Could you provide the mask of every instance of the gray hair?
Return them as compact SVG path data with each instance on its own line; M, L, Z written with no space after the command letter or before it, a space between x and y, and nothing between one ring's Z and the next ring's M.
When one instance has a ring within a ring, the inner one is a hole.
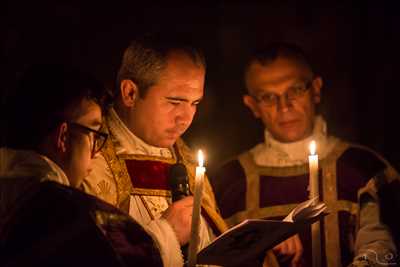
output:
M118 72L117 79L117 90L115 95L119 95L119 87L122 80L131 80L138 86L141 98L145 96L148 88L156 84L160 74L167 64L167 56L172 51L181 51L187 54L192 59L195 64L205 68L206 64L204 56L202 52L187 40L183 40L177 39L173 40L159 36L151 35L147 35L142 38L133 40L124 52L121 65Z

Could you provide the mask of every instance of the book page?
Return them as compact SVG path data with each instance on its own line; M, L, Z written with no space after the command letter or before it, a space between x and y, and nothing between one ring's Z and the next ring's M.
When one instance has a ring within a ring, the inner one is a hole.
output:
M255 260L260 256L264 255L266 251L272 248L295 233L296 229L295 225L290 222L286 222L269 220L249 219L251 220L246 220L240 224L230 229L215 239L205 248L198 253L197 260L198 264L207 264L227 266L240 266L240 262L251 262Z
M256 262L261 256L265 255L265 252L295 234L301 229L313 223L323 216L326 205L322 202L316 202L318 197L301 203L293 209L287 217L282 221L258 219L248 219L237 225L231 228L213 240L208 246L204 248L198 253L197 260L197 264L204 264L228 266L240 266L241 263L249 263Z
M314 198L301 203L297 206L288 214L283 221L289 222L293 222L305 220L310 219L319 215L324 211L326 210L326 205L322 202L317 202L318 200L318 196Z

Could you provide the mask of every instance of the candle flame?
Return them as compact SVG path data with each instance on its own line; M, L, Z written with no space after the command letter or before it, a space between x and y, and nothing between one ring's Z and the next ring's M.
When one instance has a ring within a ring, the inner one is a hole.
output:
M199 150L198 153L198 161L199 167L203 167L204 165L204 156L202 150Z
M313 139L313 141L311 141L309 147L310 153L311 155L315 155L316 153L316 143Z

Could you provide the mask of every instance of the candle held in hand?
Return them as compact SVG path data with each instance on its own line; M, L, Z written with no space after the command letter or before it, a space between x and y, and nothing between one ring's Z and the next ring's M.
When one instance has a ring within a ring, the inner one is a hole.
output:
M310 149L309 162L309 198L312 199L319 196L319 183L318 160L318 156L316 153L316 145L315 141L311 141L309 148ZM316 222L311 226L312 244L312 267L321 267L321 256L320 258L321 250L320 227L320 222ZM318 198L316 201L318 202Z
M188 267L195 267L197 259L197 254L199 239L199 229L201 210L201 201L204 182L205 167L204 166L204 155L200 149L198 152L198 165L196 168L195 182L194 197L192 218L191 227L191 238L189 244Z
M311 199L319 195L318 174L318 156L316 153L316 145L315 141L311 141L309 148L310 149L309 162L309 188L310 192L309 197Z

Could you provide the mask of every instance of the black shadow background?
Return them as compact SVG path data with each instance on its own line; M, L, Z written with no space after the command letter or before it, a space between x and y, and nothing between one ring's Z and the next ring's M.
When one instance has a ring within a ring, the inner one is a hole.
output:
M162 4L134 1L125 2L115 1L101 2L57 1L7 1L0 10L1 35L0 70L2 77L0 87L5 94L10 91L19 72L30 62L54 60L76 65L90 71L110 88L114 87L114 80L123 50L131 38L152 29L189 32L204 50L208 61L205 99L192 126L183 138L194 148L204 148L208 167L213 168L223 160L253 146L262 140L263 134L261 124L253 119L251 114L242 104L241 97L244 90L242 80L242 69L245 58L254 45L261 42L280 41L294 42L302 46L310 56L317 70L324 77L323 100L320 108L328 122L328 128L331 133L351 141L367 145L384 154L395 166L400 167L400 143L397 132L399 105L398 70L400 39L399 34L400 16L395 4L388 1L284 1L242 2L215 1L211 3L166 3Z

